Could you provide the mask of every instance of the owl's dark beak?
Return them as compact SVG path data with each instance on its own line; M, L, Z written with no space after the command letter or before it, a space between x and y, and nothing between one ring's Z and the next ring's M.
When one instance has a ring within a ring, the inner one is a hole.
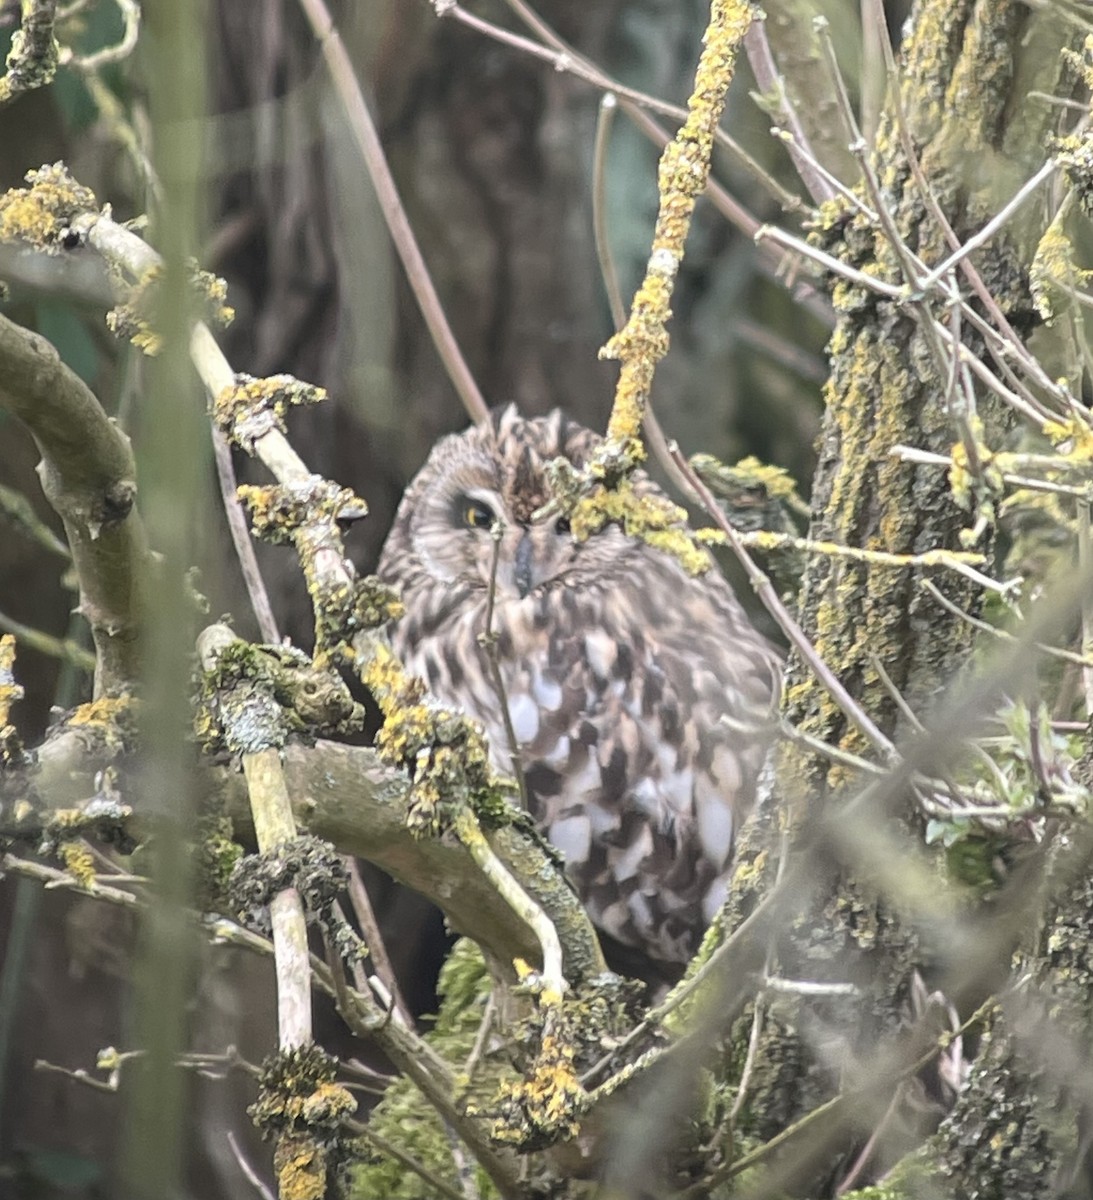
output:
M532 544L529 530L525 529L517 546L515 554L515 560L514 581L521 600L527 596L532 586Z

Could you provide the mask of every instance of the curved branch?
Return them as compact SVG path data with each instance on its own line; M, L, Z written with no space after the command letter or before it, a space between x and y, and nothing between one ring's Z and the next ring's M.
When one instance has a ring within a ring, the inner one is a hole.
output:
M65 364L49 341L0 316L0 406L21 420L30 431L42 456L38 470L46 497L62 519L80 584L80 610L91 626L96 651L95 694L125 686L139 675L138 633L152 577L152 560L141 521L135 510L136 474L128 439L108 417L87 385Z
M511 962L518 957L533 961L540 959L540 943L532 927L518 916L481 871L466 848L454 840L415 838L406 827L408 781L381 763L374 750L319 740L313 746L289 745L284 750L284 773L299 828L333 843L339 851L367 859L438 906L455 929L473 938L506 976L515 979ZM606 969L596 935L577 897L542 843L510 825L487 834L492 848L521 886L549 916L562 943L565 978L575 985ZM220 768L217 772L231 816L243 822L249 819L243 778Z

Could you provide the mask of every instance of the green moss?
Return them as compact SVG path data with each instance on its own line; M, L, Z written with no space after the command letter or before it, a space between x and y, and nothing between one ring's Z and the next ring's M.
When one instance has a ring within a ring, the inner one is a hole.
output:
M460 1065L469 1061L490 992L490 976L478 947L466 938L456 942L442 970L438 984L440 1003L433 1031L425 1035L427 1043L447 1062ZM404 1152L410 1154L442 1178L451 1179L456 1171L449 1134L437 1115L409 1080L401 1077L391 1084L369 1118L369 1129ZM378 1196L394 1200L421 1200L425 1186L411 1170L364 1139L361 1143L364 1161L352 1167L349 1193L353 1200L373 1200ZM461 1102L488 1105L502 1075L511 1069L497 1047L487 1044L472 1076L460 1076ZM474 1167L474 1183L481 1200L492 1200L498 1193L483 1170Z

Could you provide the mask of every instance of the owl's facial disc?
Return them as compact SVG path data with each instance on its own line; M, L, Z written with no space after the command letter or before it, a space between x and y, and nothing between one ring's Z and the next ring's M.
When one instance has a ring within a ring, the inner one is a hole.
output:
M532 523L517 523L508 518L496 495L489 498L467 494L458 503L460 535L466 542L474 564L472 573L483 587L489 587L493 579L498 600L522 600L539 587L550 583L572 566L577 549L569 534L568 523L554 519ZM499 543L494 542L495 523L500 525Z

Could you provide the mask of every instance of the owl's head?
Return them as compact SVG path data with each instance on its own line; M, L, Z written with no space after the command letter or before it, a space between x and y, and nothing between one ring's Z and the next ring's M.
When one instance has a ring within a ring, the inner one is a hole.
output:
M569 420L560 410L538 419L522 419L513 405L492 411L489 422L439 441L403 499L381 560L380 575L404 584L424 574L431 580L489 587L495 551L491 530L496 521L503 531L497 555L496 583L498 600L521 598L559 581L577 582L584 569L601 573L632 550L632 541L611 525L580 545L572 538L566 518L535 516L552 498L546 466L560 456L581 468L600 440L599 435Z

